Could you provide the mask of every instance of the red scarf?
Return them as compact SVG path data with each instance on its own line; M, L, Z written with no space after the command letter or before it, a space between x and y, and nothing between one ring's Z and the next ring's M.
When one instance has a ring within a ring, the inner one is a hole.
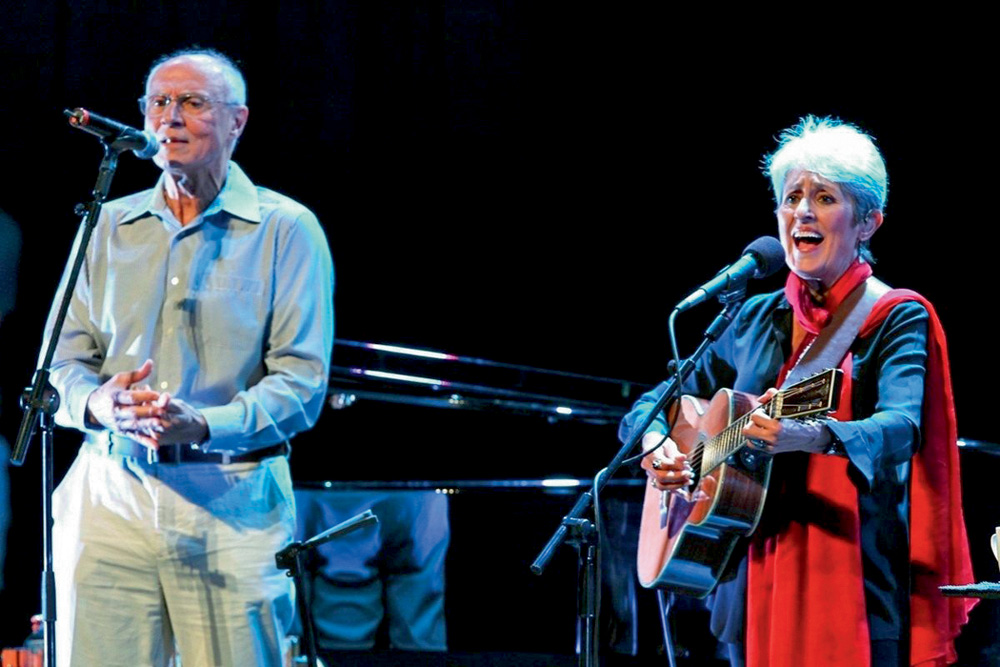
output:
M806 492L825 506L835 510L841 521L837 535L815 525L792 521L780 534L753 539L750 548L748 581L747 664L751 667L798 667L802 665L868 667L870 663L868 630L863 586L857 490L847 476L848 460L842 457L810 455L806 480ZM931 304L913 291L892 290L877 302L858 335L863 338L874 333L897 303L913 300L925 305L930 317L920 448L913 459L910 488L911 570L910 624L911 665L941 667L957 660L953 643L976 600L942 597L938 585L972 583L973 577L962 510L955 414L944 332ZM784 289L798 322L808 333L780 374L779 383L845 297L871 275L870 265L856 261L831 289L822 305L814 303L803 280L791 273ZM850 421L852 355L848 352L840 367L845 373L836 419Z

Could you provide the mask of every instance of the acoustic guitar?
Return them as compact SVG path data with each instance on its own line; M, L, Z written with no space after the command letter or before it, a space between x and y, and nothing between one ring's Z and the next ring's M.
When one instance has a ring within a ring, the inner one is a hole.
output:
M671 436L681 452L686 454L694 474L688 497L646 486L638 549L638 575L642 586L664 588L683 594L704 597L715 588L738 539L752 533L756 527L762 510L771 468L771 456L749 445L742 432L749 419L749 414L759 406L754 396L722 388L710 401L685 395L671 405L667 418L672 425ZM842 371L830 368L778 392L763 408L770 417L780 419L820 415L836 409L839 396Z

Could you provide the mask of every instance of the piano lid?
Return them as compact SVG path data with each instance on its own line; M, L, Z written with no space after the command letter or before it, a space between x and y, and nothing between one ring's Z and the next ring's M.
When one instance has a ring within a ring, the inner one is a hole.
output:
M541 416L551 420L569 420L604 425L617 424L645 386L631 381L527 366L398 345L338 339L335 343L334 365L331 369L330 386L333 407L343 407L359 400L398 403L423 407L500 412Z

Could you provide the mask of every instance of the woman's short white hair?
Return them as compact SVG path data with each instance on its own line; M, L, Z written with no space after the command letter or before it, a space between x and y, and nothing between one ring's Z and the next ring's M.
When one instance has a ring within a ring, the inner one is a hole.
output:
M888 180L884 160L872 138L853 125L831 117L815 117L810 115L801 119L799 123L781 133L777 150L764 158L763 170L771 180L777 206L782 202L782 192L787 175L793 170L810 171L838 184L852 198L855 210L855 222L860 223L873 211L883 211L887 202ZM861 248L861 256L870 262L872 257L865 241Z

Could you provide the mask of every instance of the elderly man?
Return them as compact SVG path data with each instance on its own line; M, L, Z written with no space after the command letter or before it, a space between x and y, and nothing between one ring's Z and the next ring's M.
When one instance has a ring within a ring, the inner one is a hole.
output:
M323 406L333 334L332 263L326 239L313 213L287 197L254 185L230 157L248 119L244 78L228 57L210 50L189 50L167 56L152 66L140 104L146 128L157 136L161 147L154 160L163 172L154 188L105 204L86 256L53 366L52 381L63 400L56 420L85 433L85 443L54 497L59 664L67 665L164 665L178 652L186 665L279 665L294 607L289 580L274 566L274 554L292 538L295 516L288 462L288 437L313 425Z

